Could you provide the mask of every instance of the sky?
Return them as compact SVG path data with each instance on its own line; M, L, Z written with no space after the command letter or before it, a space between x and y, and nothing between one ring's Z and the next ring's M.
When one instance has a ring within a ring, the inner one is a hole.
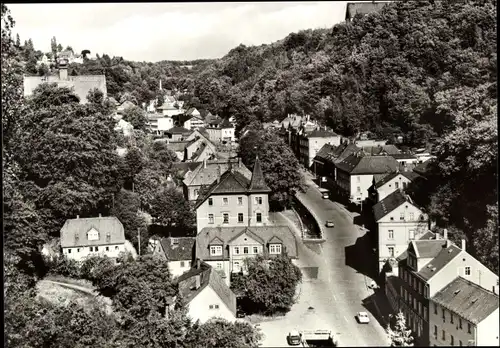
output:
M163 60L186 60L220 58L241 43L248 46L272 43L302 29L330 28L344 20L347 1L310 1L306 2L256 2L158 3L93 3L53 4L13 4L7 5L16 23L13 32L19 34L22 42L31 38L36 49L46 52L50 51L50 40L54 35L64 48L69 45L77 52L87 49L94 54L114 56L122 56L125 60L155 62Z

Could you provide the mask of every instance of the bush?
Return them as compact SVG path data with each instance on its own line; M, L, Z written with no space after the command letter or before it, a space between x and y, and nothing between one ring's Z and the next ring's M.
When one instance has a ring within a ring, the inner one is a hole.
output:
M47 271L47 274L52 275L60 275L73 278L81 278L80 266L77 261L69 259L63 256L59 256L52 258L45 258L44 260Z

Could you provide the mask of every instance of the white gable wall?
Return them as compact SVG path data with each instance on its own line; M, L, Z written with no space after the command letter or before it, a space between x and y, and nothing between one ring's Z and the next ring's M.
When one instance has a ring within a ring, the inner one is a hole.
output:
M207 286L194 298L191 301L188 305L188 315L195 321L199 319L202 324L211 318L220 317L229 321L234 321L236 318L230 310L224 303L213 289L209 286ZM215 305L218 305L218 309L215 308ZM210 309L210 305L214 306Z
M377 190L378 194L378 201L380 201L395 191L399 188L404 188L404 184L408 185L408 184L412 182L406 177L401 174L398 174L398 175L378 188Z
M352 202L360 202L365 200L368 196L368 190L373 184L373 174L365 174L361 175L353 174L350 177L350 194Z
M499 338L500 334L499 329L500 325L499 318L499 309L497 306L497 309L481 322L477 326L477 346L494 346L498 347L500 345Z

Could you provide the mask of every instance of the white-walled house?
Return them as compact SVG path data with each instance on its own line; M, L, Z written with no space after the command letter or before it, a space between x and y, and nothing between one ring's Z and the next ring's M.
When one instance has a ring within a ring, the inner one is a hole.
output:
M429 321L430 329L430 346L499 346L499 295L492 292L460 276L459 276L434 295L430 301Z
M387 262L393 263L394 259L406 251L409 242L413 240L419 240L428 230L428 217L420 208L415 205L409 196L399 189L395 191L373 206L373 209L375 221L378 225L378 245L379 271L381 271Z
M79 218L79 216L75 219L67 219L60 232L61 247L64 256L75 261L82 261L88 256L106 256L112 258L117 258L121 252L125 252L125 237L123 225L117 218L112 216L108 217Z
M170 237L166 238L161 238L154 241L152 249L153 255L157 255L168 262L168 267L173 278L177 277L191 269L193 259L195 238L193 237Z
M398 172L393 173L389 174L377 182L376 182L374 186L377 193L377 202L382 200L389 195L395 191L399 189L405 190L411 182L413 182L421 176L416 173L412 172Z
M218 271L206 263L198 261L192 269L177 278L177 283L181 294L187 305L188 315L193 321L199 320L203 323L213 318L222 318L232 322L236 320L236 296L230 289L220 276Z
M364 201L369 197L369 193L368 189L372 186L374 181L376 182L389 174L397 171L399 164L392 156L365 156L360 152L348 156L342 161L336 163L336 183L339 190L339 194L345 196L351 203L359 203Z

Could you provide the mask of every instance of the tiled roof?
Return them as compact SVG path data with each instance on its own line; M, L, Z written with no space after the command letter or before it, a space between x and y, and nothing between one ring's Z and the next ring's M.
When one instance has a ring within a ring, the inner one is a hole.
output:
M337 163L343 161L343 160L351 155L356 153L362 149L360 148L354 144L344 144L337 147L333 155L334 161L334 163Z
M166 131L166 133L171 134L188 134L192 133L192 131L187 129L183 127L174 127Z
M189 171L193 171L203 162L176 162L172 164L172 169L178 173L178 175L184 178L185 173L189 170Z
M267 185L265 181L265 180L258 157L257 157L255 161L254 166L252 173L252 176L249 188L249 191L256 192L270 192L271 190Z
M425 240L431 240L436 238L436 234L430 231L428 231L418 239L418 241ZM399 260L403 260L407 258L408 250L407 252L408 248L395 259ZM410 246L410 248L413 248L413 246Z
M244 194L248 192L250 181L247 179L240 173L234 170L229 169L221 175L219 179L213 182L208 188L205 194L199 197L195 206L195 210L206 201L211 195L215 194L240 193Z
M118 244L123 244L125 241L125 237L123 225L116 217L111 216L109 217L82 218L68 219L63 226L60 233L61 247L74 247L107 245ZM87 232L92 229L99 231L99 240L87 240Z
M450 247L446 248L442 248L435 258L430 261L427 265L418 272L421 277L426 280L430 279L449 263L452 260L460 254L463 251L455 245L453 243Z
M189 141L179 141L177 142L168 142L166 145L169 150L176 152L183 152L186 147L189 143Z
M378 221L385 216L403 204L404 203L409 201L406 196L400 189L395 191L373 206L373 210L375 219L375 221Z
M401 151L394 145L387 145L379 146L381 145L377 146L363 146L363 152L370 155L379 155L383 153L385 153L392 156L400 153Z
M298 256L297 251L297 243L294 235L288 226L269 226L247 227L243 226L241 227L229 227L203 228L197 236L196 238L195 255L198 258L205 260L213 260L228 259L229 257L228 242L236 235L241 233L242 231L249 230L254 234L260 237L264 242L264 257L270 257L267 243L275 237L277 237L283 242L283 246L290 257L295 258ZM215 237L217 237L224 242L223 249L223 256L211 256L209 250L209 242Z
M433 296L432 300L445 308L465 319L477 325L493 313L499 306L499 296L485 289L478 285L459 276Z
M205 142L203 140L199 145L199 146L196 151L192 154L191 159L191 160L195 160L202 154L206 147L207 146Z
M193 268L177 278L177 283L184 300L189 303L203 290L208 286L214 291L228 308L235 317L236 315L236 296L225 283L219 274L209 265L204 262L200 262L200 268ZM195 286L197 276L200 276L200 286L197 290Z
M415 254L420 258L429 259L427 258L432 258L436 257L439 253L446 245L447 241L443 239L418 239L420 240L415 240L411 242L411 246L410 250L414 250Z
M358 156L353 154L348 157L342 161L336 164L337 168L347 172L351 174L378 174L395 172L398 168L398 162L393 158L389 156Z
M334 153L334 152L337 147L333 145L329 144L324 144L315 156L321 159L328 159L328 156Z
M240 172L243 176L249 180L251 180L252 172L238 159L232 159L228 160L224 160L206 161L206 168L203 162L194 170L193 170L191 174L185 178L184 183L187 187L192 186L210 185L216 180L218 176L225 172L229 167L229 162L231 162L234 170Z
M193 257L195 238L193 237L183 237L175 238L169 237L167 238L161 238L160 241L163 250L168 261L192 261Z
M332 131L323 129L314 129L314 130L307 132L306 133L306 137L310 138L317 137L325 138L326 137L331 137L340 136Z
M398 176L401 175L405 177L411 181L413 181L421 176L416 173L410 172L395 172L389 174L385 176L380 180L375 182L375 187L378 188L382 186Z

